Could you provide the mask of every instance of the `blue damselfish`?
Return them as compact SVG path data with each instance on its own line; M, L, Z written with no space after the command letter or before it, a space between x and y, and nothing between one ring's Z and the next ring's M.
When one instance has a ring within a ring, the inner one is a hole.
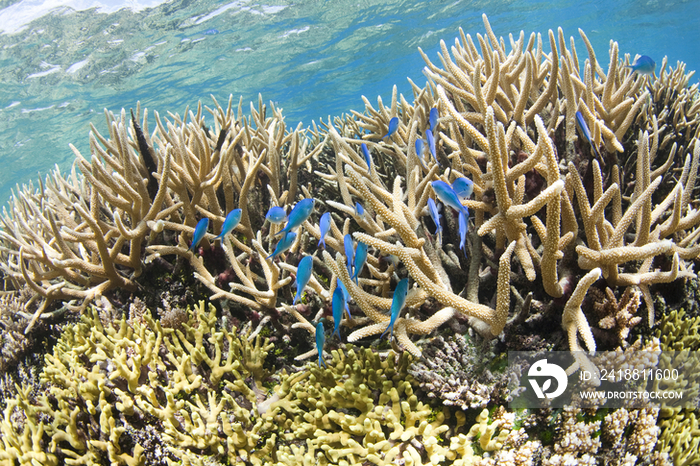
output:
M343 283L338 278L336 281L337 287L338 287L342 290L344 299L345 307L345 309L348 315L348 318L352 319L352 317L349 310L349 304L350 296L348 291Z
M465 209L465 211L460 212L458 221L459 225L460 247L466 256L466 236L468 231L468 227L469 217L468 210Z
M417 139L415 143L415 148L417 157L423 168L427 169L424 159L425 145L423 140L421 139Z
M312 274L313 256L306 256L301 259L297 267L296 278L297 291L293 302L294 306L298 302L302 295L304 289L308 283Z
M650 75L654 73L655 69L655 61L648 56L644 55L637 58L632 65L626 65L630 68L635 72L642 74Z
M325 212L321 217L319 223L320 235L320 239L317 245L318 248L322 243L325 249L326 246L325 241L325 237L329 230L331 225L331 216L330 212Z
M387 133L382 139L390 138L397 130L399 125L399 121L398 117L394 117L390 119Z
M389 324L387 328L380 337L381 339L388 331L392 337L393 335L393 327L398 316L405 303L408 290L408 278L404 278L398 283L394 293L390 310L391 312L391 316Z
M290 231L297 228L310 216L313 211L315 203L315 199L311 198L306 198L298 202L291 211L288 217L288 223L276 236Z
M434 107L430 109L429 118L429 123L431 132L435 132L437 126L438 114L438 109Z
M350 278L353 276L354 250L354 243L351 235L347 233L344 237L344 249L347 260L347 267Z
M596 156L600 159L598 152L588 127L586 123L582 113L578 110L575 115L575 121L577 126L579 130L590 145Z
M340 338L339 328L342 317L343 311L345 304L345 299L343 290L338 286L336 286L332 298L332 311L334 322L334 330L333 334L337 333L339 338Z
M372 162L371 155L366 144L362 142L361 147L367 166L369 170L371 167Z
M215 239L222 239L236 227L240 223L242 212L243 211L239 208L231 211L226 217L222 226L221 232Z
M323 357L323 349L325 341L324 327L322 322L319 322L316 326L315 335L317 351L318 351L318 360L319 368L322 364L324 368L327 366Z
M463 177L458 177L452 184L452 188L460 199L461 201L468 199L472 195L473 191L473 182L467 178Z
M266 220L273 224L279 224L284 222L287 218L286 212L284 208L277 206L272 206L268 211L265 217L265 221Z
M428 144L429 149L432 156L435 160L438 166L441 166L436 156L436 144L434 136L431 130L427 128L426 133L426 137Z
M205 217L200 220L197 224L195 228L191 245L189 250L194 251L198 244L204 237L208 229L209 219Z
M460 212L467 211L466 207L462 205L460 200L458 196L451 186L445 182L440 180L432 181L431 185L434 191L438 197L443 203Z
M275 258L290 248L294 242L297 236L296 232L287 232L283 238L278 242L274 251L271 255L270 255L265 259Z
M353 278L356 284L358 281L358 277L362 270L364 266L367 259L368 251L368 245L362 242L358 242L355 253L354 262L354 273Z
M355 212L358 217L363 218L364 218L365 211L362 205L358 202L355 205Z
M442 227L440 223L440 219L441 217L438 211L437 206L432 198L428 198L428 202L429 212L431 217L433 221L436 226L436 233L438 237L438 241L441 242L442 231Z

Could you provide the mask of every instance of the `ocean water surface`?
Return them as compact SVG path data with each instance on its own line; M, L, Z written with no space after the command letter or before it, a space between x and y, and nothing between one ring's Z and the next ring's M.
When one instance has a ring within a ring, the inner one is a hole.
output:
M665 55L674 67L679 60L686 62L688 71L700 68L700 2L696 1L454 1L306 1L122 0L0 0L0 204L5 205L13 186L43 176L56 164L66 172L75 158L67 144L72 143L87 156L89 124L93 122L102 133L107 131L102 111L135 107L137 100L151 111L182 113L188 105L194 107L199 99L211 106L210 94L224 104L230 94L244 97L245 108L260 95L283 109L289 126L338 115L353 109L363 111L362 94L374 102L379 94L387 103L394 83L410 102L412 96L407 77L422 86L425 82L419 46L438 64L439 39L452 44L460 26L474 37L485 32L481 16L486 13L497 36L518 35L520 31L542 33L548 51L547 30L562 27L566 37L574 36L579 56L587 56L577 28L583 29L593 44L600 63L607 68L609 40L617 40L621 53L650 55L659 65Z

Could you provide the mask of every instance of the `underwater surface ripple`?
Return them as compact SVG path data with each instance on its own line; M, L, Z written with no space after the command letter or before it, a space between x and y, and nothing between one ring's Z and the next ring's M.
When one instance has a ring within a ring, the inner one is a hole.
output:
M113 0L99 3L88 0L2 0L0 6L0 201L4 205L13 187L45 174L56 164L67 172L74 158L67 144L72 143L87 156L89 123L106 130L102 110L135 107L137 101L151 110L183 112L187 105L194 106L199 99L211 106L210 93L221 102L243 95L245 109L261 92L263 99L284 108L287 121L291 126L362 108L361 94L374 102L379 94L388 102L393 84L411 101L408 76L420 86L426 82L421 73L424 64L416 48L419 47L435 60L440 38L450 42L460 27L473 36L483 30L481 14L486 12L498 37L525 30L542 32L562 26L566 37L574 36L579 56L585 56L585 48L576 29L583 28L598 52L606 55L610 38L619 42L621 53L652 55L659 65L665 54L674 67L678 59L687 62L687 71L700 68L697 20L697 2L665 1L586 2L444 1L418 2L394 1L238 1L230 2L202 1L142 2Z

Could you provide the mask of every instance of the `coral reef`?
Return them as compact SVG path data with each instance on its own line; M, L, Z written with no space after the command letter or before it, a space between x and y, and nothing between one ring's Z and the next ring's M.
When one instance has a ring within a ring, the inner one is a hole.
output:
M165 329L147 313L135 312L110 326L103 326L97 311L91 308L79 323L68 326L52 354L48 354L42 378L47 387L45 392L32 397L25 388L7 400L1 424L0 460L6 464L99 464L108 460L111 464L134 465L176 464L179 460L199 465L205 456L235 464L345 464L367 460L375 464L389 464L399 459L416 464L439 464L448 459L455 464L473 464L469 459L478 460L470 444L478 438L482 451L500 450L512 430L512 421L490 420L488 410L483 410L470 430L463 432L464 415L458 416L453 428L445 422L449 411L437 412L416 398L408 372L409 354L381 356L369 349L334 351L326 369L310 364L298 374L272 374L263 367L271 344L258 336L248 342L249 333L217 326L214 307L201 304L190 311L181 330ZM264 387L274 379L274 393ZM449 444L442 436L452 429Z
M697 460L697 421L691 409L616 411L597 418L573 409L536 415L495 408L509 398L485 359L509 349L570 349L577 355L569 374L581 367L597 372L583 350L619 349L627 355L641 349L697 350L696 322L675 311L694 296L700 232L696 182L700 165L700 102L682 63L669 69L665 59L655 81L628 68L631 56L620 57L617 42L611 41L607 71L602 67L586 35L579 30L588 57L578 58L573 37L568 43L562 30L498 39L484 15L485 35L461 32L452 47L443 42L436 63L424 54L426 86L413 85L410 102L394 88L390 105L364 99L365 109L306 128L289 128L280 109L257 101L244 116L242 99L182 113L154 114L150 131L148 110L105 112L107 132L91 127L89 157L73 148L77 162L67 176L57 169L35 188L31 183L18 189L2 216L0 267L8 294L0 305L0 370L15 366L34 344L48 347L41 382L3 389L2 464L203 464L209 460L234 464L385 464L400 460L407 464L591 464L612 450L616 464L636 464L659 439L655 461L689 465ZM331 314L339 337L327 338L328 368L296 364L325 350L309 344ZM437 180L449 185L464 176L473 182L473 195L447 202L434 187ZM288 210L297 205L312 206L283 225L266 221L265 211L274 206ZM81 322L65 324L53 349L37 330L45 322L65 322L66 315ZM298 305L292 287L303 257L312 257L308 285L300 285ZM404 306L392 313L393 289L409 280ZM240 208L240 222L228 233L218 235L232 210ZM576 133L576 116L591 130L590 149ZM428 337L446 325L471 337ZM381 337L392 324L391 349L407 353L385 355ZM441 217L430 216L428 199L445 203ZM344 297L347 317L333 309L333 295ZM322 231L318 218L329 212L328 231ZM661 342L647 338L656 321ZM215 304L189 307L205 297ZM344 341L366 346L349 349Z
M398 343L418 357L421 352L410 336L428 334L455 315L465 315L484 336L501 334L510 309L510 273L519 266L528 280L542 286L544 294L533 285L526 285L541 302L568 296L582 269L600 269L609 287L637 285L644 296L650 327L655 319L649 286L695 276L688 261L697 258L700 216L690 205L700 158L700 144L687 139L679 149L693 153L677 163L678 144L667 151L665 162L657 163L657 153L667 150L666 118L650 103L647 78L619 65L617 44L612 42L607 73L603 71L585 34L580 32L589 56L581 63L574 49L568 50L562 30L549 33L550 55L542 52L543 40L534 34L511 41L510 49L495 37L485 16L486 36L463 34L450 49L442 42L441 69L426 57L428 85L414 88L413 104L394 92L390 106L366 104L365 111L314 128L287 130L281 111L273 107L269 119L262 98L245 118L240 101L236 115L230 99L225 109L214 100L212 128L205 123L205 108L164 119L155 113L156 128L149 134L147 111L117 116L106 111L109 139L93 128L90 137L91 160L74 150L79 169L66 178L57 171L34 193L29 185L16 196L4 221L2 260L4 276L18 287L29 286L40 303L29 326L56 300L79 300L66 306L82 305L113 288L135 289L146 263L176 271L182 262L167 263L173 257L184 259L215 299L225 299L273 319L283 312L296 264L303 254L314 254L313 238L322 239L313 217L306 220L283 260L268 261L280 227L263 223L266 206L294 204L300 195L320 200L318 208L332 212L330 231L310 286L323 302L329 302L338 278L366 318L349 336L351 342L382 333L395 277L407 274L415 284L408 305L408 316L397 319L395 330ZM435 242L423 225L427 199L434 196L430 180L453 181L464 174L473 179L475 199L462 202L474 212L469 261L454 254L455 220L446 213L445 242ZM196 252L187 243L199 218L211 219L216 233L227 212L241 208L241 224L218 242L209 232ZM343 239L347 234L372 248L367 269L354 284L341 265L351 262ZM578 111L593 130L593 144L606 147L600 160L589 159L576 143L574 118ZM427 134L428 113L437 108L435 159L425 160L414 144ZM479 274L498 268L495 307L482 303ZM686 117L674 127L675 135L694 127L696 106L671 111ZM636 150L636 169L628 172L610 161ZM589 349L595 347L583 313L574 320ZM661 78L682 91L687 80L664 67ZM673 165L683 167L680 178L655 194ZM578 338L564 318L572 351L579 347ZM380 139L393 117L398 126L390 139ZM397 256L400 262L382 270L381 256ZM367 209L361 216L355 207L359 203ZM650 88L660 99L664 92ZM693 99L693 89L682 94Z
M89 311L78 324L66 328L52 354L47 354L42 378L48 387L47 392L32 400L23 392L6 406L4 436L10 444L16 437L46 455L44 461L71 464L94 464L106 459L115 464L163 464L179 456L179 449L194 448L216 452L225 445L241 455L257 445L255 432L262 429L264 421L251 413L251 408L264 398L263 380L267 376L262 364L271 345L259 336L249 343L244 333L240 339L235 330L215 329L215 310L202 304L193 310L181 330L165 329L147 313L134 313L128 318L104 327L96 311ZM9 420L17 408L26 419L18 432ZM147 449L138 442L141 437L156 445L166 441L170 448ZM24 461L8 444L0 457ZM227 434L225 439L217 435L220 428ZM226 407L227 417L221 414Z

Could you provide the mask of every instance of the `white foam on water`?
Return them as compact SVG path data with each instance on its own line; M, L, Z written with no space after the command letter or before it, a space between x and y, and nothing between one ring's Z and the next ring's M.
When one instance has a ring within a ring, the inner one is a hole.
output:
M67 9L78 11L96 8L99 13L112 13L125 8L137 12L149 8L153 8L169 0L23 0L10 6L0 10L0 34L13 34L21 31L26 28L29 23L48 14Z
M61 65L55 65L44 62L42 62L40 66L45 70L39 72L33 73L28 75L27 78L37 78L46 76L61 70Z
M89 59L85 59L83 60L75 63L66 69L66 73L70 74L74 74L82 68L88 63Z

